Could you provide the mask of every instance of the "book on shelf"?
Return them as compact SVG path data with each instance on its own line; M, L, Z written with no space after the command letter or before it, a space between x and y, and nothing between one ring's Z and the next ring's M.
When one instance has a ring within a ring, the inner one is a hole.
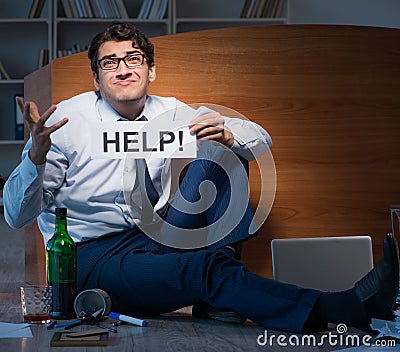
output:
M113 18L115 17L112 12L112 7L110 6L110 2L107 0L99 0L102 12L103 18Z
M163 19L166 13L167 8L168 0L160 0L160 5L159 3L158 9L156 13L156 19Z
M151 7L152 7L153 0L143 0L141 7L138 14L137 19L147 19L149 15Z
M286 0L246 0L242 9L241 16L243 18L278 18L282 16L282 11Z
M252 2L252 0L246 0L242 9L241 16L239 17L244 18L248 17L247 16L247 14L249 10L250 5Z
M274 17L280 18L281 17L285 17L283 16L282 15L283 10L285 3L285 1L283 0L279 0L279 2L276 8L276 13L275 11Z
M117 7L122 19L128 19L129 17L127 10L125 6L125 4L123 0L115 0Z
M256 4L258 0L249 0L245 2L244 7L242 13L242 17L247 18L251 18L254 12L255 12Z
M161 0L153 0L152 6L149 13L148 18L149 19L157 19L157 15L159 8L161 4Z
M70 18L74 17L72 15L72 11L68 0L61 0L62 7L64 11L65 16L66 18Z
M266 8L264 12L263 17L278 18L282 17L282 13L284 5L285 5L285 0L268 0L270 1L270 5Z
M81 52L82 51L80 45L77 43L71 47L67 49L67 48L62 49L58 49L57 52L57 58L58 58L70 55ZM87 47L84 49L87 50Z
M125 5L124 0L62 0L62 6L64 10L65 17L70 18L122 18L126 19L129 18Z
M257 17L262 17L269 18L273 17L272 15L272 11L275 5L279 0L266 0L263 7Z
M18 97L24 98L22 94L15 94L14 97L14 103L15 117L14 121L15 129L15 139L18 140L23 140L24 138L24 120L23 115L21 109L20 109L16 99Z
M34 15L36 11L36 9L38 6L39 0L32 0L32 3L29 11L28 18L34 18Z
M99 18L105 18L106 16L106 12L105 14L104 8L102 5L102 0L90 0L91 2L94 15L94 17Z
M254 13L252 17L256 18L260 18L263 17L264 11L264 10L270 6L271 1L275 1L273 0L258 0L255 7Z
M159 19L163 19L165 16L167 9L168 4L168 0L144 0L138 14L137 18L140 19L150 19L154 20Z
M110 13L112 18L121 18L121 13L120 15L119 10L116 4L116 1L114 0L108 0L109 8Z
M74 0L68 0L70 8L71 8L72 16L74 18L79 18L78 6L76 1Z
M40 49L39 53L38 64L38 68L40 68L48 64L49 62L49 50L47 49Z
M84 1L84 5L87 15L88 18L93 18L94 16L93 10L90 3L90 0L82 0Z
M79 19L80 18L87 18L88 16L88 12L84 3L83 0L75 0L76 5L78 14Z
M43 9L46 0L32 0L32 2L30 10L28 16L28 18L39 18Z
M10 80L11 78L10 76L1 62L0 60L0 70L1 78L3 79Z

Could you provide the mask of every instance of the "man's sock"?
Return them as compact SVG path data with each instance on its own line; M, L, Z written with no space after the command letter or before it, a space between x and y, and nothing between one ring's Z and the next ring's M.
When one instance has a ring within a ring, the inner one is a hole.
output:
M370 322L366 312L365 305L360 300L353 289L339 292L323 292L316 303L312 312L308 323L312 324L315 323L323 324L330 323L343 323L366 331L370 330L369 326Z
M373 330L370 328L371 318L390 320L394 318L393 312L395 308L395 301L398 294L399 286L399 258L397 242L391 233L384 237L382 257L375 268L358 281L352 289L335 293L322 293L320 297L317 301L306 325L310 325L313 323L344 323L368 332Z

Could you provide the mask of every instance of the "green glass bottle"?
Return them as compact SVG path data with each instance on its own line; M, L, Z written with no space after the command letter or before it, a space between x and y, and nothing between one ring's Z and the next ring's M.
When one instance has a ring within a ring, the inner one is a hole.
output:
M56 216L55 232L51 239L48 241L46 249L46 260L48 284L52 286L53 303L52 304L52 317L56 319L70 319L76 317L74 309L74 302L77 292L76 279L77 275L76 270L76 246L73 240L69 235L67 231L67 222L66 218L67 208L56 208L55 212Z

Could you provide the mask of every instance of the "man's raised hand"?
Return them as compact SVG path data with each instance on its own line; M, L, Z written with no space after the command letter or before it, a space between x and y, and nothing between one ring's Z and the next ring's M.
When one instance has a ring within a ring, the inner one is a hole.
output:
M50 135L68 122L68 118L64 118L58 122L48 127L45 124L48 119L57 108L54 104L41 115L39 114L37 106L34 102L28 101L24 103L20 97L16 97L17 102L20 109L23 114L26 125L29 129L32 141L32 145L29 151L29 156L32 162L37 165L43 164L46 160L46 156L51 146L51 139Z

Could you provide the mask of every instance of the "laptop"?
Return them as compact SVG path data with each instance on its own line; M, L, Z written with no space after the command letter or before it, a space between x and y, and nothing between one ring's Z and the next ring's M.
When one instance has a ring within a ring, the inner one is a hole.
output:
M400 205L393 205L390 207L391 219L392 233L399 244L400 240ZM398 295L396 301L397 306L399 306L400 298L400 291L399 289ZM396 322L399 317L400 314L398 309L396 313Z
M296 285L302 287L334 292L348 289L353 287L353 285L373 268L373 261L372 242L370 236L342 236L340 237L296 238L275 239L271 241L272 261L274 279L279 281Z
M390 208L391 221L392 233L394 237L395 237L397 241L400 241L400 205L392 205Z

